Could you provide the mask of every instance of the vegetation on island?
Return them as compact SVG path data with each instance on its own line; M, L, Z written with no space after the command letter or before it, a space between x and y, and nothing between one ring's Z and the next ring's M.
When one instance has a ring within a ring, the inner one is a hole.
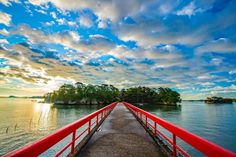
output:
M16 98L16 96L11 95L7 98Z
M157 89L156 88L142 87L137 87L125 89L120 90L112 85L103 84L101 85L94 85L88 84L88 85L78 82L75 85L67 84L62 85L59 89L50 93L45 94L44 97L45 102L48 102L58 104L71 104L69 105L76 104L88 105L99 104L108 104L115 101L126 101L132 103L149 103L156 104L175 105L181 102L180 94L178 92L174 91L169 88L163 88L161 87Z
M0 96L0 98L18 98L31 99L42 99L45 97L43 96L20 96L10 95L8 96Z
M101 85L92 85L90 84L86 85L82 83L78 82L75 85L67 84L62 85L58 90L51 92L53 93L48 93L44 95L45 101L45 102L49 102L57 104L90 104L88 105L97 104L107 104L119 100L119 90L115 87L112 85L103 84Z
M125 101L132 103L147 103L158 104L175 105L181 102L181 98L179 93L170 89L171 88L165 88L161 87L157 89L156 88L142 87L133 87L135 88L122 89L120 93L121 97L122 100Z
M205 103L208 104L212 104L227 103L232 103L233 101L233 99L229 98L225 98L213 96L214 97L208 97L205 99Z

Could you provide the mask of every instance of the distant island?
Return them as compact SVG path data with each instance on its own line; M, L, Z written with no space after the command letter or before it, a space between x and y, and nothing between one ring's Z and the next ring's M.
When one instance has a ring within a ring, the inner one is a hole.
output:
M11 95L9 96L0 96L0 98L19 98L32 99L41 99L45 97L41 96L17 96Z
M171 88L165 88L161 87L156 89L157 88L142 87L142 86L124 89L120 90L112 85L105 84L99 85L94 85L88 84L88 85L78 82L74 85L70 84L66 84L62 85L59 89L52 92L44 95L44 101L48 103L53 103L57 105L61 104L64 105L94 105L96 104L101 105L108 104L115 101L124 101L132 103L152 104L165 105L176 105L181 102L181 98L179 93L170 89Z
M182 100L182 101L195 102L201 102L206 100L202 99L199 99L197 100Z
M12 96L12 95L7 98L18 98L16 96Z
M214 96L215 97L208 97L203 101L207 104L215 104L228 103L232 104L233 103L233 99L229 98L218 97Z

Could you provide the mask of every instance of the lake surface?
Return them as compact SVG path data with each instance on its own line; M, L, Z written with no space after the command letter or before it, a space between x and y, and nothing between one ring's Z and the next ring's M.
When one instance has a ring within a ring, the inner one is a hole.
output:
M145 110L150 112L164 119L193 133L213 142L214 143L219 145L236 153L236 103L230 104L206 104L201 101L193 101L195 102L187 101L183 101L180 107L169 106L165 107L143 106L138 106ZM201 156L202 154L191 147L182 141L178 139L178 144L193 156Z
M91 113L102 107L103 106L58 106L56 107L51 104L41 103L37 103L35 99L7 98L0 98L0 157L7 152L11 151L33 141L51 133L59 128L81 118L82 117Z
M60 106L55 107L51 104L38 103L34 100L30 99L0 98L0 157L7 152L11 151L37 139L49 134L59 128L76 120L102 107L103 106L81 106L77 107L71 106L66 107ZM206 105L202 102L194 102L184 101L180 107L141 106L142 108L164 119L184 128L189 131L207 139L232 151L236 152L236 104L219 104L215 105L211 104ZM195 156L200 155L183 142L179 141L177 142L186 150Z

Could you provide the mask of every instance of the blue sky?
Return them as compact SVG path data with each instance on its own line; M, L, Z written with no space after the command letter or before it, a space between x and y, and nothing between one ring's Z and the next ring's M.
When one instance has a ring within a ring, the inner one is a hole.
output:
M213 96L236 97L236 1L230 0L197 0L193 1L183 0L168 0L164 1L158 0L141 1L133 0L106 1L86 0L69 0L65 1L51 0L31 0L27 1L13 0L0 0L0 95L42 95L47 92L54 90L64 83L83 82L89 84L112 84L120 88L136 86L162 87L169 87L180 92L183 99L198 99Z

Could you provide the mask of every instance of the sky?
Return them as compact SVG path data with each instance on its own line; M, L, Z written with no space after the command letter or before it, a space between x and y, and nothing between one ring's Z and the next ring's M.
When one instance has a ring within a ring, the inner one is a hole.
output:
M88 84L112 84L120 89L137 86L160 87L168 87L179 92L183 99L202 99L208 96L236 97L236 0L197 0L193 1L185 0L80 0L0 0L0 95L5 96L12 95L23 96L42 95L57 89L61 84L81 82Z

